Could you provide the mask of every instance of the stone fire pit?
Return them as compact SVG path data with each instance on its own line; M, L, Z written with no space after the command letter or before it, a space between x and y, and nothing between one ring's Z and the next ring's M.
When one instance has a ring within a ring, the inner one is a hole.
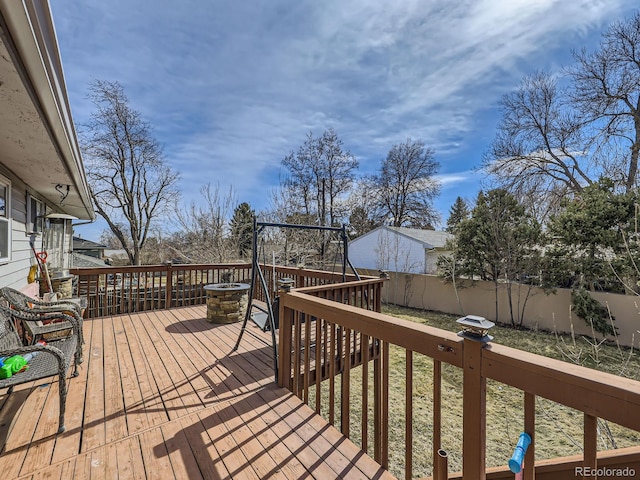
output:
M248 302L248 291L251 285L243 283L220 283L203 286L207 296L207 319L209 323L224 324L237 322L243 319L246 313Z

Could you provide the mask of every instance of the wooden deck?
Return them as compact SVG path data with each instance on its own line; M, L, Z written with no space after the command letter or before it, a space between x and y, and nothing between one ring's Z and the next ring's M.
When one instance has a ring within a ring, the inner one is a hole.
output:
M85 320L85 362L80 367L80 377L70 379L65 434L56 435L58 412L58 384L42 381L19 387L9 396L4 389L0 395L0 475L4 479L87 479L116 478L127 479L320 478L392 478L390 474L290 393L275 384L270 348L246 334L238 352L230 353L239 332L239 325L214 326L205 322L205 306L199 306Z

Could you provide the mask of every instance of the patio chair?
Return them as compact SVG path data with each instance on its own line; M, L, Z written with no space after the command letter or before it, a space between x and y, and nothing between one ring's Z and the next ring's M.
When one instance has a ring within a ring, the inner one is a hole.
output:
M0 290L0 296L8 301L14 308L29 309L35 313L49 313L68 310L69 311L77 313L78 317L82 319L82 308L79 304L69 300L63 300L52 302L47 302L33 298L19 291L9 287L2 287Z
M2 287L0 291L0 299L5 300L10 307L21 312L24 318L23 325L30 336L29 343L35 343L38 339L51 340L59 336L65 336L74 326L68 322L64 321L60 314L74 317L76 321L79 341L77 359L78 363L82 363L82 343L84 345L82 308L79 304L69 301L46 302L31 298L23 293L9 287Z
M0 388L9 388L8 393L12 392L13 386L52 376L58 375L59 381L59 423L58 434L65 431L64 419L67 391L66 373L70 365L71 360L77 352L76 346L79 341L78 328L74 328L70 336L63 339L56 340L44 345L40 344L28 346L23 346L14 324L14 320L25 320L21 311L8 308L0 305L0 358L7 358L17 355L40 352L29 360L27 370L15 374L8 378L0 379ZM77 321L74 317L62 314L66 317L64 320L77 327ZM73 378L78 375L78 364L74 362Z

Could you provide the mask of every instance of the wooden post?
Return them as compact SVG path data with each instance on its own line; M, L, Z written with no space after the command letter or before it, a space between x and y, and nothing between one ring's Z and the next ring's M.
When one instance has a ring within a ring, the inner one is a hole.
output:
M279 349L278 382L279 387L286 388L291 390L292 386L291 381L291 369L292 325L292 319L293 311L285 306L286 293L281 293L279 305Z
M166 272L165 293L165 308L172 308L172 282L173 270L171 261L165 264L166 268Z
M463 478L485 480L486 428L486 380L482 375L482 350L485 343L465 338L463 345Z

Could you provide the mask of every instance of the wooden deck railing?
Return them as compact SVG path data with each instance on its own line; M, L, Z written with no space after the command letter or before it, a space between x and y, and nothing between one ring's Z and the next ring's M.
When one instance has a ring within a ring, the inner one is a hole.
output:
M304 288L339 283L343 282L342 272L332 272L320 270L298 268L266 264L261 267L272 299L277 289L277 281L284 278L292 279L295 288ZM253 297L261 301L265 301L265 297L261 285L258 284ZM352 274L346 274L345 278L348 283L357 280L356 276Z
M74 295L87 298L87 308L85 316L91 318L110 315L201 304L206 303L206 294L203 287L208 284L227 282L249 282L251 277L251 264L214 264L198 265L194 264L129 266L73 269L71 273L77 276Z
M251 283L252 270L250 263L235 264L174 264L71 269L71 273L77 276L74 289L74 296L87 298L86 318L91 318L110 315L201 304L206 302L205 285L214 283L235 282ZM292 278L296 287L318 286L342 281L342 273L279 266L265 265L263 269L268 287L272 297L274 290L274 282L282 278ZM264 301L265 296L259 284L254 292L254 298ZM355 275L345 275L348 281L356 280Z
M354 398L358 403L361 447L385 468L389 468L389 400L390 378L389 348L404 349L404 400L405 424L404 439L405 455L403 469L407 478L413 478L414 455L425 456L426 452L413 452L414 392L414 364L418 357L429 357L433 363L433 433L432 437L433 479L446 478L446 468L438 454L442 447L442 363L462 369L463 405L462 476L466 479L485 479L486 423L486 380L491 379L524 391L522 429L534 438L525 458L524 479L534 479L536 396L542 397L583 412L584 418L583 467L595 467L597 463L597 418L605 419L640 432L640 382L601 372L496 344L487 344L460 338L456 334L360 308L363 304L343 304L344 297L334 294L337 285L324 290L292 291L280 296L279 385L289 389L318 412L327 414L332 424L339 415L339 429L348 437L354 437L350 423ZM354 392L350 379L352 366L370 363L374 368L361 368L361 388ZM368 445L371 434L367 430L372 422L374 445ZM574 479L572 470L559 473ZM338 288L357 289L357 283Z

